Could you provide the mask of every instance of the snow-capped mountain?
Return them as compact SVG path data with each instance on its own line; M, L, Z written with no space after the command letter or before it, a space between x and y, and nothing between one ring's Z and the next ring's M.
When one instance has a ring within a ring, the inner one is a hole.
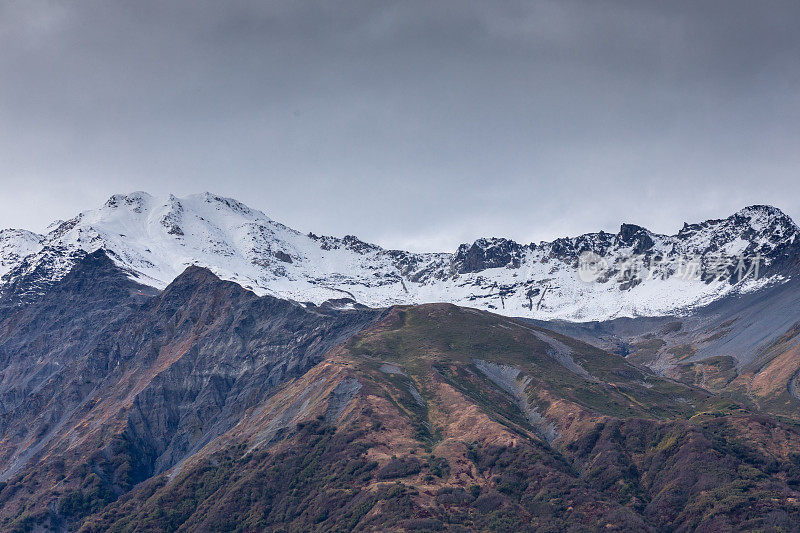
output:
M674 236L661 235L625 223L617 234L601 232L525 246L507 239L482 239L460 246L455 253L415 253L383 249L350 236L340 238L302 234L237 201L207 193L185 197L158 198L139 192L113 196L100 209L84 212L70 220L54 224L45 236L19 230L0 231L0 291L31 299L68 272L78 257L101 248L137 282L162 289L190 265L206 266L223 279L232 280L253 291L311 303L348 299L372 307L409 303L449 302L515 316L583 321L625 316L652 316L683 312L731 294L785 281L791 275L799 254L798 226L780 210L766 206L748 207L726 219L686 225ZM591 257L592 278L587 280L585 258Z

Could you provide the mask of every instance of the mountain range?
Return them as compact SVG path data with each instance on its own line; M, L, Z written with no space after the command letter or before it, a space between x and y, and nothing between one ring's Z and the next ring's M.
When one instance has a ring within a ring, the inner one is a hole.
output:
M518 317L588 321L625 317L679 315L730 295L742 294L791 279L800 251L797 225L780 210L767 206L750 206L725 219L685 225L675 236L659 235L635 225L623 224L617 234L601 232L525 245L503 238L485 238L459 246L455 253L416 253L384 249L349 235L341 238L302 234L237 201L207 193L180 198L157 198L142 192L111 197L100 209L84 212L67 221L55 221L44 235L22 230L0 231L0 290L17 284L29 287L25 297L33 298L67 273L79 258L100 248L135 281L161 290L190 265L207 267L222 279L234 281L259 295L269 295L318 305L330 299L373 307L407 304L447 302ZM580 256L590 252L603 260L608 269L590 283L581 278ZM731 276L742 257L749 272L758 260L757 276ZM687 277L682 263L695 259L697 276ZM632 274L630 266L635 259L648 268ZM720 276L720 258L727 260L727 276Z
M797 278L797 226L777 208L753 205L725 219L685 225L675 236L663 236L625 223L617 234L599 233L524 246L505 239L481 239L452 253L424 254L385 250L352 237L339 238L300 234L235 201L208 194L166 200L138 193L112 197L102 208L50 226L47 235L5 229L0 240L0 531L796 531L800 522L800 284ZM759 257L760 269L739 280L730 261L721 271L713 258ZM671 261L652 259L699 258L697 275L688 277ZM642 258L650 268L645 276L630 276L628 258ZM604 268L586 278L586 253Z

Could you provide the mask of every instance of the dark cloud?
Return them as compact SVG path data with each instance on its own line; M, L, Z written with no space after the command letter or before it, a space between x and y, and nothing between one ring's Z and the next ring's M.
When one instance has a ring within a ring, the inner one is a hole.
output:
M0 0L0 226L44 227L51 219L96 206L112 193L143 189L158 194L212 191L236 197L301 230L358 235L385 245L444 250L485 234L507 235L525 242L598 229L613 230L623 220L671 233L684 221L723 216L749 203L773 203L799 218L800 109L800 5L795 1L678 1L382 2L102 1Z

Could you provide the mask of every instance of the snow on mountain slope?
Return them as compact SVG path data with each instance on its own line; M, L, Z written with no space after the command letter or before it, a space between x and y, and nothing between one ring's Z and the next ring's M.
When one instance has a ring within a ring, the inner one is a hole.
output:
M0 230L0 278L5 275L13 268L19 264L24 258L41 250L42 244L43 236L26 230L7 229L5 230Z
M19 285L34 296L47 288L46 284L62 277L81 254L101 248L136 281L162 289L189 265L206 266L222 278L234 281L255 292L318 304L327 300L349 298L371 307L405 303L450 302L511 315L545 319L594 320L622 316L651 316L682 312L733 292L750 290L786 279L797 257L798 227L779 210L764 205L747 208L726 219L685 226L676 236L657 235L637 226L623 225L618 234L598 233L525 246L506 239L484 239L459 247L455 254L443 253L416 254L382 249L351 236L340 238L301 234L234 200L206 193L182 198L157 198L143 192L112 196L104 206L59 224L45 236L11 229L0 233L0 288ZM711 275L710 256L764 256L760 280L753 276L737 284ZM608 267L596 282L585 282L578 267L582 252L593 251ZM686 280L674 259L698 255L703 276ZM631 256L649 260L645 276L631 276L628 268Z

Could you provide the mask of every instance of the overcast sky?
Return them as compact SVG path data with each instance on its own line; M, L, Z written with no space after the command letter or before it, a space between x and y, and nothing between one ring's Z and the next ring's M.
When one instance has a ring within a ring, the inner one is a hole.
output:
M616 231L623 220L672 234L685 222L726 216L748 204L772 203L800 221L800 1L641 1L354 1L92 1L0 0L0 226L42 230L50 221L101 205L110 194L140 190L181 195L207 190L238 199L299 230L334 235L352 234L388 247L444 251L481 236L508 236L524 243L599 230Z

